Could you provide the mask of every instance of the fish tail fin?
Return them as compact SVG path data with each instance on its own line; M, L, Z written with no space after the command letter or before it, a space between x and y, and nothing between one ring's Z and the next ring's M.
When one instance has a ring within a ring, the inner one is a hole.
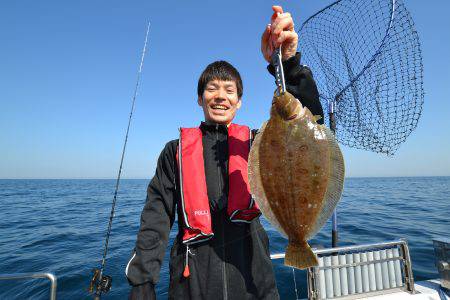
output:
M299 242L292 242L290 241L286 250L285 259L285 264L299 269L305 269L314 266L318 266L318 261L316 256L313 252L311 248L306 241L298 243Z

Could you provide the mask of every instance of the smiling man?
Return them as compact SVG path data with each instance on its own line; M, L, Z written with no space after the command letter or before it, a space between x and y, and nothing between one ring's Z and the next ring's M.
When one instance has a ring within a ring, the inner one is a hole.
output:
M205 120L211 122L218 124L223 124L227 125L231 123L237 111L241 106L241 99L243 91L242 81L239 73L232 65L224 61L218 61L209 65L203 72L199 79L197 88L198 98L198 103L203 109Z
M247 168L247 161L252 139L257 132L245 126L231 123L242 104L243 86L239 72L228 62L216 61L207 66L199 78L197 90L198 96L198 105L202 107L205 121L195 128L181 128L179 139L167 143L159 158L155 175L148 186L146 203L141 216L141 223L134 252L126 268L126 274L131 286L129 299L155 299L155 285L159 279L159 274L171 228L177 214L178 218L178 233L170 252L170 281L168 299L279 299L270 257L268 237L259 220L260 212L249 191ZM316 115L323 115L316 86L309 69L300 65L300 54L296 52L298 39L291 16L278 6L274 6L271 22L264 31L261 41L261 48L264 58L269 62L273 50L281 45L287 90L296 97ZM275 70L270 64L267 69L273 75Z

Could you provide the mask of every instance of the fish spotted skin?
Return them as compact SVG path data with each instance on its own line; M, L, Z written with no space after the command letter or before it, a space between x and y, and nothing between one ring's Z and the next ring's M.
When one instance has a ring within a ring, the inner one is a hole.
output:
M317 264L317 259L306 241L312 232L316 230L316 223L321 213L325 201L330 173L330 149L325 126L316 123L317 118L292 95L287 92L281 95L275 95L273 99L270 118L255 139L249 158L249 177L251 189L263 212L272 224L289 238L289 244L286 250L285 264L300 268L305 268Z

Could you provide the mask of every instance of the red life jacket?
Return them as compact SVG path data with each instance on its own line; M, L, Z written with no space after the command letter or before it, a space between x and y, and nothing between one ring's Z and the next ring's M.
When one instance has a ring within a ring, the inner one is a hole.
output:
M203 154L202 133L200 128L181 128L177 157L179 172L181 192L181 202L185 227L183 237L183 242L188 245L210 239L214 234L212 230L210 208L205 175ZM229 187L227 213L232 222L250 222L261 214L256 203L251 196L248 178L247 162L250 149L251 137L251 131L248 127L235 124L230 124L228 128L228 135L229 165L228 169L229 181Z

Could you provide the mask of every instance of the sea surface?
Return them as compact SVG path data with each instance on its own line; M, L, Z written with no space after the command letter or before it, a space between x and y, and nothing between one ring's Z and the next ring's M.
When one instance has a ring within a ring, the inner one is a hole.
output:
M92 268L100 266L114 189L115 180L0 180L0 274L36 272L53 272L58 278L57 299L89 299L88 288ZM405 237L409 243L415 280L425 280L437 277L432 246L433 237L450 237L450 177L411 177L407 178L347 178L342 199L338 206L338 216L340 245L381 242ZM145 202L146 186L150 180L122 180L120 186L105 273L113 277L113 288L103 299L126 299L129 289L124 271L134 245L139 225L140 213ZM49 299L49 283L45 280L26 280L0 281L0 299ZM281 299L296 299L292 268L284 267L281 259L273 263ZM263 219L263 224L269 235L272 253L284 252L287 242ZM167 295L169 275L166 250L166 259L162 267L157 292L158 298L165 299ZM310 244L330 246L331 226L329 221ZM299 296L306 297L305 271L295 271ZM171 233L170 246L176 234L176 223Z

